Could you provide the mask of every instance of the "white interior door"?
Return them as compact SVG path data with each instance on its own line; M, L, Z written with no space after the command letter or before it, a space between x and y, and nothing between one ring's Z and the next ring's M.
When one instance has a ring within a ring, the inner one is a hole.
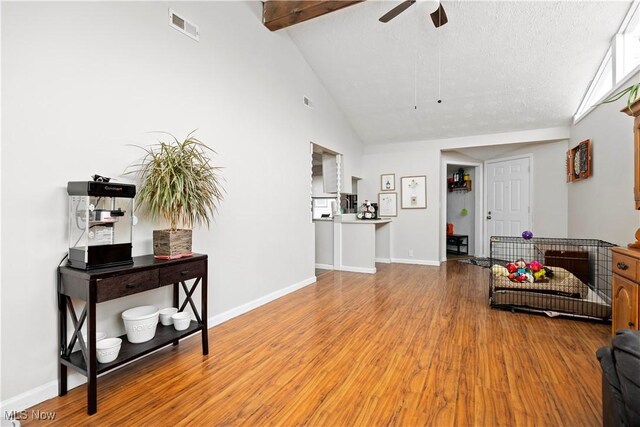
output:
M531 230L531 194L530 157L524 157L495 161L488 161L485 168L487 177L487 189L486 220L485 253L489 255L489 237L494 236L520 236L524 230Z

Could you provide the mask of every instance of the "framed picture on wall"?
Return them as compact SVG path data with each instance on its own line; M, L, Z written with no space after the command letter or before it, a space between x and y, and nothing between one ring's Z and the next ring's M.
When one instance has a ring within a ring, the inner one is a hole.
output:
M397 192L391 192L389 193L378 193L378 201L379 217L397 217Z
M395 191L395 174L384 174L382 175L381 176L381 191Z
M588 178L591 176L592 155L592 147L591 140L588 139L581 142L575 147L571 149L567 152L567 158L566 162L567 168L567 182L572 182Z
M410 176L401 178L401 209L424 209L427 207L426 192L426 176Z

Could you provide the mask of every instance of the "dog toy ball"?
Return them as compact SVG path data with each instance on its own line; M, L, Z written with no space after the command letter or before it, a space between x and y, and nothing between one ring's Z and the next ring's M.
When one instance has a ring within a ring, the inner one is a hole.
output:
M529 239L533 238L533 233L531 231L527 230L524 230L522 234L523 239L527 240L531 240Z
M533 260L535 261L531 261L529 265L529 268L534 272L540 271L543 267L543 266L540 262Z

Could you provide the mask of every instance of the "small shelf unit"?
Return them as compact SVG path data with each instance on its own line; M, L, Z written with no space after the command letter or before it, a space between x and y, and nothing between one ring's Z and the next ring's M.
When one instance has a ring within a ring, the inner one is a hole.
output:
M446 240L447 248L447 253L457 255L468 255L468 235L461 235L454 234L450 235L447 235L447 242Z
M448 191L451 192L470 192L472 189L472 181L470 180L465 180L467 181L463 181L456 183L449 183L448 186Z

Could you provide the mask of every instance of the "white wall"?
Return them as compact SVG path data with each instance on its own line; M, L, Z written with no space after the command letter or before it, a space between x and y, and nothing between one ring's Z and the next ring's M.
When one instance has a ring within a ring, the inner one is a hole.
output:
M398 217L393 219L392 259L399 261L412 262L424 264L438 264L445 251L441 249L444 242L444 230L446 218L442 217L442 225L440 211L441 203L447 203L441 196L447 186L441 180L441 166L442 150L459 150L470 147L486 147L505 144L523 144L566 140L569 136L569 128L551 128L527 131L429 141L421 141L371 146L366 147L363 162L364 177L359 188L359 197L371 199L376 199L379 191L379 176L384 173L396 173L396 185L400 194L400 177L411 175L427 175L427 210L408 210L399 208ZM537 173L548 173L546 169L559 168L555 162L551 162L551 166L542 165ZM409 250L413 250L414 256L409 258Z
M178 2L170 6L200 26L201 38L199 44L167 26L167 2L118 2L20 3L2 2L2 262L2 355L0 400L28 402L29 393L39 386L41 398L54 396L57 364L55 268L67 249L66 183L70 180L87 180L94 172L124 181L121 175L127 165L140 157L141 151L126 144L147 145L156 139L148 131L163 130L181 137L197 127L197 136L218 152L214 162L223 167L227 194L211 229L194 229L194 250L209 254L209 310L214 320L244 305L286 289L314 281L314 229L309 216L310 178L310 141L344 154L344 174L361 176L361 142L285 32L270 33L261 23L261 2ZM162 290L100 305L98 327L113 335L123 332L119 317L121 310L143 303L167 304L169 291ZM150 253L152 224L144 220L135 228L134 255ZM303 94L313 99L313 110L302 105Z
M615 103L601 105L586 116L572 128L569 148L574 146L586 139L592 139L592 177L568 184L568 227L569 237L578 238L597 238L624 246L635 241L634 234L639 225L639 213L634 208L633 178L634 162L633 118L620 111L627 103L626 98ZM629 80L638 82L638 75Z
M569 186L566 182L566 155L568 140L557 141L525 144L504 145L498 150L494 147L483 147L458 150L462 153L480 160L489 160L527 155L531 155L532 163L532 230L537 237L555 237L560 238L567 237L568 223L567 204Z
M547 143L531 144L506 153L506 157L530 154L532 159L532 230L535 236L542 237L564 238L568 236L568 190L569 186L566 182L566 162L567 140Z
M438 224L440 215L439 190L439 150L431 149L423 152L407 152L401 151L385 153L371 153L364 156L363 166L364 170L363 178L358 185L358 199L360 203L366 199L376 201L381 190L380 174L395 173L396 185L396 191L398 195L398 216L392 219L392 232L391 257L394 262L410 262L432 264L439 264ZM427 209L401 209L401 176L427 175Z

